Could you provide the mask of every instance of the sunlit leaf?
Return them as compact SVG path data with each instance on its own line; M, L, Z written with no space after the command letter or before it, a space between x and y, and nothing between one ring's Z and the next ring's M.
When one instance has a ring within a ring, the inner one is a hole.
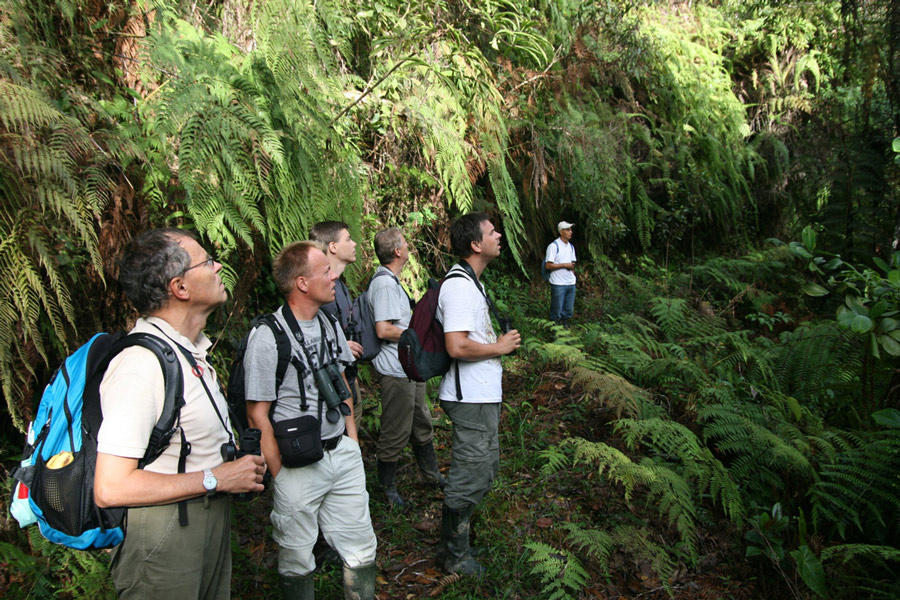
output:
M802 290L806 295L817 297L828 295L831 292L823 287L815 283L811 282L808 282L803 285Z

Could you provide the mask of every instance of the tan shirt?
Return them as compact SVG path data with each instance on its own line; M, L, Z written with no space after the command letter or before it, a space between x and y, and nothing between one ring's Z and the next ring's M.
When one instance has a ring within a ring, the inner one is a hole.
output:
M100 386L101 405L104 417L98 435L98 451L116 456L140 459L144 454L151 433L162 411L164 399L164 384L162 370L156 357L151 351L141 347L131 347L123 351L111 361ZM200 380L192 372L191 366L181 352L172 344L173 340L191 352L202 371L202 376L214 398L220 415L229 427L227 405L212 367L207 361L206 353L212 343L202 332L196 345L178 332L162 319L149 317L139 319L132 331L152 334L173 346L180 362L183 374L185 406L181 408L180 423L191 446L191 452L187 458L185 472L192 472L215 467L223 463L219 449L229 438ZM144 468L149 471L167 474L176 474L181 444L180 434L177 428L168 447L158 459Z

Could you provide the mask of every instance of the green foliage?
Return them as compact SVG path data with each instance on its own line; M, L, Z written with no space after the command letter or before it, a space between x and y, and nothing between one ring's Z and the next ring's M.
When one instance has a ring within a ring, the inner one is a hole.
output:
M155 93L141 106L145 133L163 142L146 180L161 210L165 210L164 183L176 174L185 194L185 207L198 231L213 242L227 258L242 244L253 248L255 236L264 239L273 255L289 241L305 238L311 225L329 215L352 214L360 209L359 158L352 144L329 122L337 117L345 82L338 68L321 21L312 5L292 4L292 11L278 2L262 4L256 14L258 36L256 49L245 54L221 36L206 34L174 16L160 20L151 40L150 63L160 72L167 74ZM229 269L225 280L232 288L236 274Z
M576 598L578 594L583 588L588 579L588 573L573 554L564 550L561 551L545 544L536 542L529 542L524 545L530 552L529 560L533 565L531 573L540 576L543 587L543 592L549 600L566 600Z
M833 528L841 538L846 540L854 534L865 533L869 539L884 541L895 538L900 533L897 529L900 516L900 482L897 477L900 467L900 427L896 425L866 435L861 445L847 449L822 466L817 480L810 490L813 506L813 522L829 529ZM890 409L896 420L897 409Z
M47 327L58 344L64 348L77 338L75 309L72 297L72 289L76 273L94 272L102 281L103 272L95 223L110 200L118 182L117 163L112 151L121 152L121 148L100 145L112 131L104 128L108 123L94 123L92 128L57 109L51 99L32 87L0 78L0 133L3 139L0 164L0 344L0 381L14 425L25 431L19 401L34 373L35 358L40 357L46 363L51 355L42 327ZM74 248L66 248L66 240L73 240Z
M882 350L893 357L900 356L900 277L900 251L893 252L887 261L875 255L873 259L876 268L861 268L844 261L839 255L816 250L816 230L808 225L802 232L802 242L791 242L790 247L794 254L807 262L808 269L819 279L820 283L808 282L804 287L804 293L816 297L828 295L832 290L843 297L843 302L836 310L836 320L843 326L868 338L867 342L874 357L878 359Z
M101 551L96 552L75 550L47 541L39 532L35 525L27 530L31 550L27 554L14 546L0 542L0 554L5 562L16 567L25 578L25 585L9 588L7 597L24 600L35 598L43 598L60 595L77 600L102 599L111 599L116 597L109 575L109 554Z

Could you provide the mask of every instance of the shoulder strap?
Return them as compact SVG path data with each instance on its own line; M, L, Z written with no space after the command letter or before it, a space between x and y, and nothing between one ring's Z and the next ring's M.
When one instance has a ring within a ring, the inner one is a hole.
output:
M388 271L377 269L370 280L367 286L367 291L371 286L372 282L377 278L381 276L385 276L389 275L393 276L393 274ZM394 276L395 280L397 278Z
M456 276L462 276L471 280L475 285L478 290L485 299L490 312L499 323L503 319L497 311L492 300L477 277L471 266L465 261L458 263L466 274L466 275L460 274ZM454 273L449 273L447 277L448 279Z
M288 366L291 362L291 346L290 341L286 332L273 313L266 313L257 318L257 324L263 324L269 327L272 332L275 339L278 358L277 357L276 376L275 380L276 386L276 392L282 383Z
M166 448L177 427L181 409L184 405L182 369L173 348L168 344L152 334L138 332L129 334L116 344L110 354L111 358L128 347L140 346L149 350L157 357L163 372L165 389L163 409L157 423L154 427L144 455L139 461L138 466L142 468L157 459Z

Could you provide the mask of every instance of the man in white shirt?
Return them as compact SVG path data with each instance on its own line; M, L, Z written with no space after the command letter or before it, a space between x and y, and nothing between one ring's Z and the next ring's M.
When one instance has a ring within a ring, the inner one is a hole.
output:
M445 490L438 561L446 571L470 575L482 575L485 569L473 558L469 542L470 519L475 507L489 490L499 467L499 444L498 431L502 398L502 368L500 357L509 354L519 347L522 338L516 329L505 332L498 337L490 320L490 304L480 278L487 265L500 255L500 236L485 213L470 213L459 218L450 228L452 250L461 259L447 274L459 272L464 276L445 279L440 290L436 317L443 325L447 352L454 361L440 384L439 395L441 406L452 422L452 462Z
M142 315L132 330L157 336L172 347L182 366L184 406L180 410L179 429L161 455L143 468L137 467L163 406L165 384L159 362L150 350L140 347L127 348L111 361L99 388L104 418L98 434L94 495L97 506L128 506L125 541L114 550L111 562L112 579L120 598L229 599L231 578L230 493L263 491L264 457L251 455L227 462L222 447L232 441L227 405L206 354L211 344L202 332L209 314L226 300L226 291L219 274L222 268L187 231L167 229L145 232L129 243L121 259L119 281L128 299Z
M572 317L573 313L576 290L576 278L574 272L576 257L575 249L571 242L573 224L562 220L558 225L559 237L548 246L545 255L545 268L549 273L549 281L551 289L550 319L565 326Z
M378 232L374 239L374 248L380 264L370 283L367 294L377 335L381 341L381 349L372 363L378 374L382 403L381 426L377 447L377 460L378 478L389 504L402 509L407 504L396 489L396 476L399 458L406 444L411 442L414 455L421 472L430 483L443 487L446 483L439 470L433 444L433 429L431 412L426 402L426 383L411 381L404 372L398 356L398 342L402 333L408 328L412 314L412 302L397 278L410 257L407 242L398 228L392 227Z

